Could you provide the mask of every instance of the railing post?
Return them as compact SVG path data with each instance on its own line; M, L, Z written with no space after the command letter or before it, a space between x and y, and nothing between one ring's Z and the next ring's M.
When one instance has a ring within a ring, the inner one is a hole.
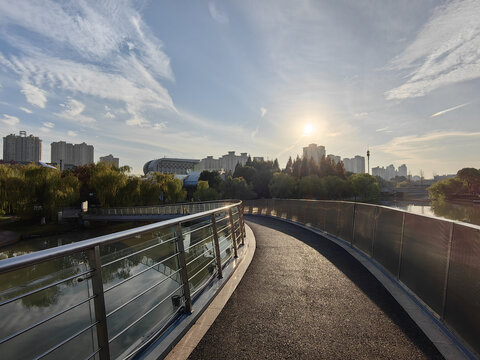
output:
M447 252L447 260L445 273L445 277L443 293L442 305L441 318L444 319L447 296L448 284L448 279L450 263L451 253L452 244L454 233L454 223L452 222L451 224L449 238Z
M238 258L237 250L237 246L235 230L233 221L233 217L231 208L229 208L229 217L231 229L232 239L234 250L234 257L237 258Z
M95 318L97 322L96 329L98 345L100 349L99 353L100 359L105 360L110 359L108 334L106 314L101 266L99 246L96 246L89 250L89 256L90 268L93 270L91 279L92 283L92 288L94 295L94 302Z
M352 228L352 238L351 245L353 246L355 238L355 226L356 208L356 202L355 202L353 207L353 211ZM325 224L326 222L326 213L325 215Z
M403 246L404 238L405 222L406 214L407 213L403 212L402 222L401 235L400 242L399 259L398 264L397 279L400 279L400 274L402 262L402 258Z
M179 254L179 263L181 270L180 272L183 285L184 294L185 298L185 309L187 313L192 313L192 304L189 283L187 270L186 265L185 253L184 246L184 241L180 222L176 227L177 243L177 247Z
M223 278L222 266L221 261L220 251L219 244L218 235L217 231L216 224L215 214L211 214L212 229L213 231L214 243L216 256L216 260L218 269L218 278Z
M244 215L244 210L243 203L242 205L238 207L239 217L239 225L241 230L242 240L242 245L245 245L245 231L244 220L243 213Z

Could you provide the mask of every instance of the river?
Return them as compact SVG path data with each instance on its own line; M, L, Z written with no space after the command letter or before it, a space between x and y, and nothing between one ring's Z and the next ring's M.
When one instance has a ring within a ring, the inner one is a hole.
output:
M460 203L441 201L432 201L429 203L400 201L394 202L390 201L380 202L383 205L400 209L414 213L465 222L476 225L480 225L480 204L466 203Z

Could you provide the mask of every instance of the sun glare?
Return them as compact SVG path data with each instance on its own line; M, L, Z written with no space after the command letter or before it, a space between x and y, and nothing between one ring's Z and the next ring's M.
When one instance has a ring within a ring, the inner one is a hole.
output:
M303 136L309 137L307 136L312 136L314 132L314 128L313 124L309 123L306 123L303 127Z

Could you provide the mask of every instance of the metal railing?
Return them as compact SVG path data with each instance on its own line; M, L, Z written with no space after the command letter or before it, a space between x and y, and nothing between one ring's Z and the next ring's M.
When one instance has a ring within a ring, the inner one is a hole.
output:
M234 257L238 256L237 249L244 241L244 226L241 201L227 203L193 204L198 213L145 226L0 261L0 314L2 321L0 332L0 351L3 359L56 358L94 359L129 358L141 351L144 346L163 332L183 313L191 313L196 298L214 277L222 277L224 266Z
M415 214L389 207L340 201L290 200L271 199L248 201L244 203L245 213L271 216L301 223L325 232L343 240L372 258L395 278L414 293L431 311L442 322L466 343L475 353L480 354L480 230L479 226Z
M165 205L143 206L118 207L110 208L91 208L88 212L89 215L117 215L121 216L132 215L184 215L193 214L206 211L225 206L231 203L234 200L216 200L214 201L210 201L198 203L192 202L172 204Z

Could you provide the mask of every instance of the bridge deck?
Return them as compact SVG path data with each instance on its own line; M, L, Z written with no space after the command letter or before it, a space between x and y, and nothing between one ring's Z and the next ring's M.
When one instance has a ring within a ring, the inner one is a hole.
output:
M256 235L257 247L254 259L238 287L210 329L188 359L370 359L374 358L409 359L442 358L438 351L379 282L359 263L344 250L320 236L296 226L278 220L258 217L248 217L248 223Z

